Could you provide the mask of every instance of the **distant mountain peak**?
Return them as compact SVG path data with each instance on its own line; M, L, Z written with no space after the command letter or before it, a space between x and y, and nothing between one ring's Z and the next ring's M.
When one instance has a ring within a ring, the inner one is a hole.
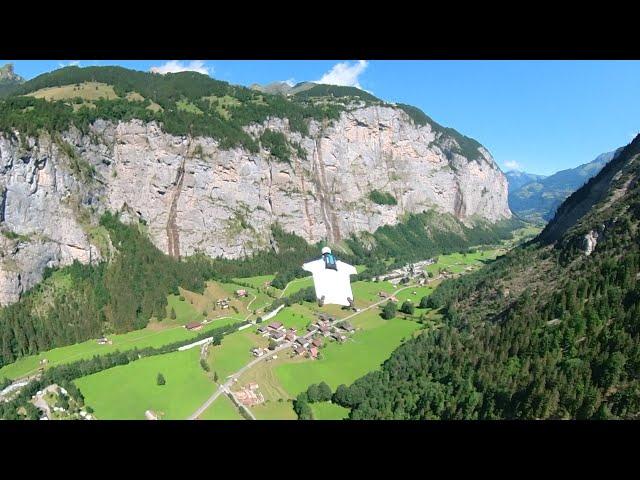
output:
M24 78L14 72L14 66L11 62L0 67L0 82L8 82L19 83L24 82Z

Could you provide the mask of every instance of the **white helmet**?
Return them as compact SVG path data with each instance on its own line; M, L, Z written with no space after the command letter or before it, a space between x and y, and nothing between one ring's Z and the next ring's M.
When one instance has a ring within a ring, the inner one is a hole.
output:
M322 248L321 252L324 256L324 254L329 254L331 253L331 249L330 248L325 246L325 247Z

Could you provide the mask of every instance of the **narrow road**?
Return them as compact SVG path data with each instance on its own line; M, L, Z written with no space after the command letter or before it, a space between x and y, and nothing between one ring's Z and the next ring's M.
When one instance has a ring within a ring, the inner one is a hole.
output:
M255 365L271 357L278 352L282 351L293 346L296 341L290 341L282 344L268 354L254 359L239 370L228 377L228 380L217 389L204 403L200 408L187 419L192 420L196 419L217 399L220 394L229 389L236 379L240 377L244 373ZM359 312L354 313L342 318L338 318L331 323L331 327L338 323L352 318L380 305L389 300L385 298L364 308ZM416 288L414 284L396 290L392 295L394 296L406 289L412 288ZM309 332L302 337L307 338L313 335L314 332Z

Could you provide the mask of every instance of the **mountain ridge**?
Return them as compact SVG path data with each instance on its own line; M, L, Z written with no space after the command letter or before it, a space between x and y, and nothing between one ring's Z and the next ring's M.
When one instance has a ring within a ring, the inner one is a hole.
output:
M307 97L291 102L279 95L269 95L230 85L193 72L159 75L111 67L67 67L26 82L0 105L0 196L4 249L14 252L0 263L3 286L0 303L14 301L40 279L44 266L64 266L76 260L85 263L104 259L106 241L99 236L98 218L104 211L120 212L124 221L143 223L151 241L162 251L180 257L203 253L212 257L239 258L270 247L271 225L278 223L311 243L322 241L336 246L353 235L400 223L407 215L434 209L472 226L479 220L494 223L511 216L506 200L506 179L487 150L471 139L393 105L349 97ZM369 195L376 190L395 201L379 204ZM17 250L15 238L22 238Z

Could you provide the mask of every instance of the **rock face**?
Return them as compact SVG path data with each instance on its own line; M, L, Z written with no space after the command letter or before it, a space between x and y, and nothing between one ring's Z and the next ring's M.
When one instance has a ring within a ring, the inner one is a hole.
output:
M264 150L254 154L242 149L222 150L214 139L169 136L155 124L137 121L115 124L97 120L86 136L73 129L56 141L45 138L14 140L0 135L0 229L5 232L0 241L0 304L16 301L21 292L38 282L45 266L66 265L75 259L84 262L99 260L101 252L89 241L89 233L98 215L106 209L124 212L123 219L137 217L146 223L151 240L164 252L177 256L203 252L211 256L237 257L270 245L270 227L275 221L311 242L324 239L333 244L357 231L372 231L385 224L396 224L404 214L431 209L452 213L469 225L477 218L493 222L512 216L507 204L507 180L486 150L480 148L477 159L468 159L452 151L456 141L432 130L430 126L417 127L401 109L374 106L346 112L333 124L310 123L308 137L289 131L287 120L271 119L265 124L246 128L251 135L258 136L266 128L284 133L288 141L302 146L299 154L292 155L290 163L277 161ZM368 198L372 189L393 194L398 205L377 205ZM95 168L94 179L83 179L69 154L69 145L82 164Z

